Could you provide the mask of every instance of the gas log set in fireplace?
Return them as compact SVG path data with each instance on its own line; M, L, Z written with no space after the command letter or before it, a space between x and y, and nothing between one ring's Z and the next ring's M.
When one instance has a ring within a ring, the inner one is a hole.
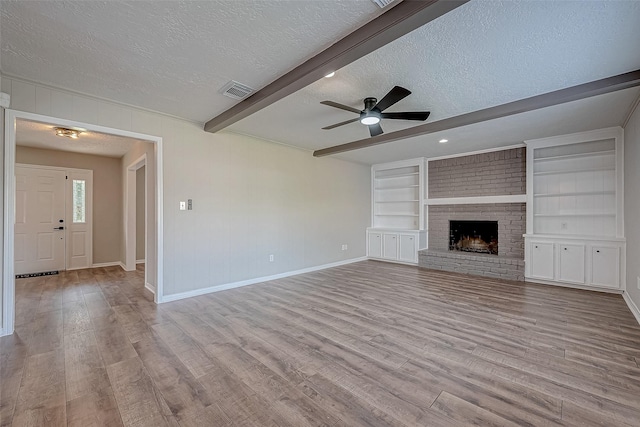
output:
M458 221L450 220L450 231L449 250L458 251L498 255L498 221Z

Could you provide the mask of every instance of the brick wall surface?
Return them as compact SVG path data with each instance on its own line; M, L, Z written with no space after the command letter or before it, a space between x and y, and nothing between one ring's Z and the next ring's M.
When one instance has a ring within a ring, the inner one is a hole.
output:
M428 248L434 250L447 251L449 242L449 220L469 220L498 221L498 239L499 243L498 256L522 259L524 258L524 242L523 235L526 231L526 203L506 203L502 204L477 204L429 206Z
M432 161L428 162L428 172L429 198L440 198L509 195L526 194L526 159L525 148L512 149L468 156Z
M424 268L462 273L509 280L524 281L524 260L520 259L505 258L488 255L467 254L459 252L443 252L427 249L419 251L419 266Z

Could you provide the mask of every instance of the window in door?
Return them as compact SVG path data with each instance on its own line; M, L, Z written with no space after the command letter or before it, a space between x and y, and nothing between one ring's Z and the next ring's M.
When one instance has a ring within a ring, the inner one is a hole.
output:
M74 179L72 183L73 223L86 223L86 181Z

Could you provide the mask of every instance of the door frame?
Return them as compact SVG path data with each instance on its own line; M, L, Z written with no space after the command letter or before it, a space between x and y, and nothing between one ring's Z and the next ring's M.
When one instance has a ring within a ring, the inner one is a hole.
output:
M65 221L64 225L65 243L65 248L64 255L65 261L64 265L66 271L86 268L90 268L93 264L93 170L85 169L60 167L44 165L39 165L19 163L15 163L15 167L19 167L35 169L60 171L65 172L67 178L65 181ZM70 268L70 260L68 255L70 238L69 215L71 211L70 202L67 198L71 192L71 185L72 179L68 178L73 172L86 173L90 176L91 191L87 193L88 195L86 202L86 215L89 220L90 227L88 231L91 244L87 249L88 255L89 267L82 267Z
M62 127L75 128L133 138L146 141L154 144L155 170L155 214L156 226L155 230L156 238L155 264L156 274L156 291L154 297L156 303L163 303L163 270L161 262L163 258L163 188L162 137L134 132L70 120L10 109L5 109L5 116L4 185L3 257L2 294L3 313L2 334L9 335L14 332L15 310L14 242L15 202L15 165L16 143L16 124L18 119L22 119L42 122ZM148 262L150 254L145 254Z
M125 255L124 270L133 272L136 268L136 240L137 234L136 211L137 190L136 186L137 178L136 171L146 165L146 153L145 153L128 165L126 169L125 198L124 216L125 220ZM147 239L147 224L146 220L147 214L147 199L145 194L145 259L148 250ZM145 287L151 291L151 287L147 282L146 264L145 266ZM147 169L145 166L145 189L148 177Z

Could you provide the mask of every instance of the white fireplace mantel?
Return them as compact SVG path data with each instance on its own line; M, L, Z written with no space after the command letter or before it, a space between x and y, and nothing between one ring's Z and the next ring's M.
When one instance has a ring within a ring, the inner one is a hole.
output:
M525 193L521 195L513 195L491 196L464 197L444 198L434 198L425 200L425 205L454 205L477 204L486 204L509 203L527 203L527 197Z

